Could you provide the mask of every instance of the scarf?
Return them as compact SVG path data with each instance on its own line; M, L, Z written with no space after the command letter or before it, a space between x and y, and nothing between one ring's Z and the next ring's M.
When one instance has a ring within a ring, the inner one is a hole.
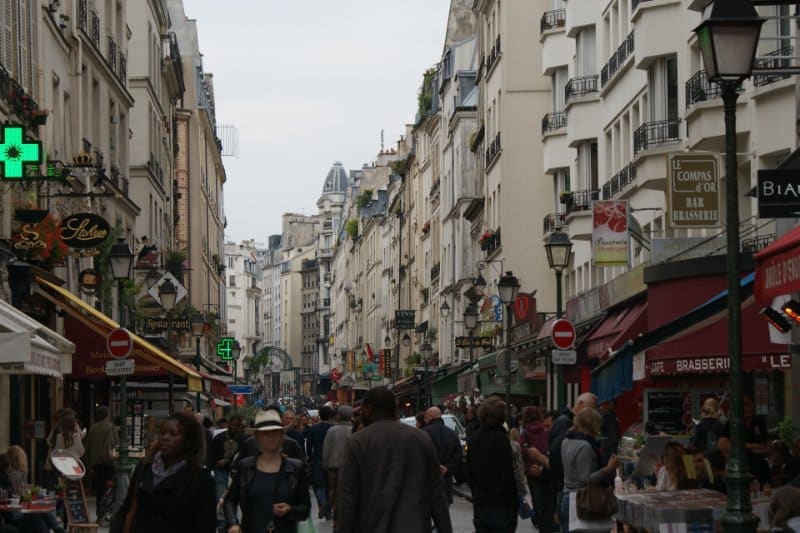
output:
M596 469L604 468L608 464L608 459L601 450L598 442L592 437L576 430L569 430L564 438L569 439L582 440L588 443L591 447L594 453L596 462Z
M161 452L157 452L152 461L153 483L153 489L155 487L168 477L174 474L187 465L187 461L184 459L165 469L165 465L161 456Z

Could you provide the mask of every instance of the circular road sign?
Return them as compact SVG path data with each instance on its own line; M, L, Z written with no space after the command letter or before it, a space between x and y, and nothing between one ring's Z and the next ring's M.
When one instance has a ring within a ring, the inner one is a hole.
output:
M133 344L133 340L129 331L124 328L118 328L109 332L106 341L106 347L109 354L114 358L121 359L127 358L132 349Z
M569 321L565 319L558 319L553 324L551 330L551 338L555 346L559 349L566 350L572 348L575 342L576 336L575 326Z

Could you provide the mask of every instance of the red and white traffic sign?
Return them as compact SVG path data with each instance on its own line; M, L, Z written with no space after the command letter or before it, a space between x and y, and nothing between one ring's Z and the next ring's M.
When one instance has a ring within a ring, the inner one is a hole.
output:
M131 352L133 345L133 340L129 331L124 328L118 328L109 332L106 341L106 347L109 354L114 358L121 359L128 357Z
M569 321L565 319L558 319L552 324L551 333L551 338L554 344L558 349L567 350L573 347L576 339L576 333L574 325Z

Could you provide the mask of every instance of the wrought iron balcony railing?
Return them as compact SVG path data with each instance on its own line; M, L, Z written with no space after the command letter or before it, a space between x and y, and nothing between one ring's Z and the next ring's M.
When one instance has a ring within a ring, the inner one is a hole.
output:
M486 72L490 71L500 54L501 50L501 40L499 35L498 35L492 48L486 58Z
M593 189L586 190L574 191L569 194L567 202L565 202L568 214L578 211L583 211L591 209L591 202L600 199L600 191Z
M542 134L553 132L566 127L567 123L567 116L565 112L553 112L551 113L547 113L542 119Z
M97 12L92 11L91 16L91 38L97 50L100 50L100 20Z
M634 51L634 34L632 30L612 55L606 64L601 68L601 82L604 87L607 84L624 64L628 57L632 55Z
M603 199L610 199L615 198L616 194L624 190L628 185L636 180L636 165L631 162L614 175L608 182L603 185L602 190Z
M540 23L540 33L555 28L564 28L566 21L566 9L562 8L545 12L542 16Z
M589 75L570 79L565 86L565 101L569 102L571 99L597 92L598 90L598 75Z
M115 73L117 72L117 44L113 37L109 36L108 39L108 51L107 62L112 71Z
M700 70L693 75L685 84L686 109L698 102L707 101L721 97L721 90L717 84L708 80L705 70Z
M648 122L643 124L635 130L633 135L634 147L634 154L650 149L665 143L679 140L679 119L668 119L666 120Z
M498 157L502 150L500 133L498 132L493 140L486 149L485 162L485 167L488 168L494 161Z
M564 229L567 227L566 220L566 213L551 213L544 216L543 227L543 232L545 236L555 231L559 231Z
M791 56L793 52L793 46L786 46L768 53L764 54L764 57L756 60L756 68L771 69L787 68L791 66L791 58L786 56ZM792 74L788 73L782 73L755 75L753 77L753 84L756 86L763 86L787 78Z
M87 0L79 0L78 5L78 26L83 32L87 32L88 28L88 22L87 17L88 13L87 8Z

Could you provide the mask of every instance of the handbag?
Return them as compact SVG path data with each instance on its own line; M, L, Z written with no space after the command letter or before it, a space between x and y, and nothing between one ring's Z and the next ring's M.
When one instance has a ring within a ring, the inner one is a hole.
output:
M533 508L529 505L527 501L524 497L520 497L519 500L518 514L521 519L529 519L534 516L534 512Z
M584 520L600 520L609 518L616 514L618 510L618 504L612 488L596 486L588 486L578 490L576 494L576 512L579 519Z

